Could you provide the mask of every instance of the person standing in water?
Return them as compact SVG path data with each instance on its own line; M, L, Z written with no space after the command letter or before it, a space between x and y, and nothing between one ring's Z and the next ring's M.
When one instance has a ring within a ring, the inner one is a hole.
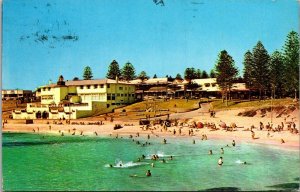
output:
M235 147L236 143L235 144L235 140L232 141L232 146Z
M225 149L221 148L221 154L224 154L224 150Z
M221 166L222 166L223 162L223 158L221 156L218 161L218 165Z
M149 169L146 173L147 178L148 177L151 176L151 173Z

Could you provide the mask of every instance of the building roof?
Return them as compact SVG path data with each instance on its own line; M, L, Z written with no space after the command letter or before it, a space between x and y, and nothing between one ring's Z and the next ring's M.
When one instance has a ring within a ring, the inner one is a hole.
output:
M144 82L147 84L167 84L168 82L168 78L152 78L147 80Z
M117 84L115 83L122 84L132 84L134 83L123 81L118 81L111 79L94 79L90 80L69 80L65 81L65 85L68 86L74 86L89 85L106 84ZM60 87L60 85L54 84L49 84L41 87Z
M207 83L216 83L216 81L217 83L216 78L205 78L203 79L193 79L192 82L195 83L199 84L199 85Z

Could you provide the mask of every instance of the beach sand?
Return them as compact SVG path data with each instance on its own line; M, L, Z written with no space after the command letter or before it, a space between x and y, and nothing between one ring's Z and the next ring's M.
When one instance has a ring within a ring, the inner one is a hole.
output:
M49 120L50 125L45 123L25 124L14 124L12 121L4 125L3 132L28 132L38 134L45 133L58 134L61 135L62 131L65 136L75 134L75 135L94 136L109 136L116 137L117 135L126 137L130 135L135 136L139 133L141 137L147 137L149 133L150 137L152 137L169 138L167 137L178 138L201 140L203 134L207 135L208 139L218 139L227 140L231 143L234 139L237 143L242 141L245 142L258 143L293 148L299 148L299 134L293 134L287 131L287 124L285 124L284 131L278 132L274 132L270 131L270 136L267 135L268 131L264 130L258 130L260 121L265 125L271 121L270 113L263 117L248 117L236 116L242 110L230 110L217 112L214 118L210 117L208 113L204 113L202 108L195 111L181 114L177 113L170 115L170 119L175 118L182 120L188 118L192 121L206 123L214 123L219 127L220 122L224 122L229 126L232 122L237 125L236 131L228 131L221 129L213 131L206 127L199 129L193 127L193 136L189 136L189 130L192 130L187 126L168 127L166 132L161 125L151 126L148 130L143 126L138 124L138 121L131 121L115 120L114 122L104 121L104 125L88 125L88 122L94 122L88 119L76 120L81 122L85 122L85 125L72 125L66 124L64 120L62 125L54 124L50 124L54 121ZM298 111L286 117L286 122L292 121L296 123L296 127L299 131L299 124ZM281 124L281 122L285 122L284 117L275 118L275 114L272 120L273 128L274 127ZM251 135L251 131L245 131L246 127L250 129L251 125L254 125L255 139L252 139ZM114 124L121 124L124 128L114 130ZM181 127L181 135L179 135L179 130ZM172 135L175 128L176 134ZM161 119L166 119L166 117L161 117ZM130 126L126 126L125 124L130 124ZM283 139L285 143L280 142Z

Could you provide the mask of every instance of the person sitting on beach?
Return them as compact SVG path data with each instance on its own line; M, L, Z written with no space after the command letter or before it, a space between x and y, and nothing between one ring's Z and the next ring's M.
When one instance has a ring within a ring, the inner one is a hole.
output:
M211 149L210 151L209 149L209 155L212 155L213 154Z
M221 166L222 166L223 162L223 158L221 156L220 159L218 161L218 165Z
M146 173L147 178L148 177L151 176L151 173L149 169Z
M232 146L235 147L236 143L235 145L235 140L232 141Z

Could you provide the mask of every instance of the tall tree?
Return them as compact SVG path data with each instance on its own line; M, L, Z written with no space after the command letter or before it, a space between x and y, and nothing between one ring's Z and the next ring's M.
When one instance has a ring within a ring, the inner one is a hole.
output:
M89 80L93 77L91 68L88 66L87 65L84 69L83 75L83 79L85 80Z
M196 72L194 68L186 68L185 72L184 73L184 78L189 81L196 78Z
M149 79L149 75L148 77L145 71L141 71L141 73L139 74L137 78L142 80L143 82L145 79Z
M116 79L114 78L119 77L121 76L121 72L119 67L119 63L118 65L117 61L113 60L111 64L109 66L108 71L106 77L109 79Z
M157 78L157 76L158 75L154 74L153 78Z
M226 50L224 50L220 52L215 68L216 72L216 76L217 82L220 87L222 91L223 97L222 96L223 100L225 95L226 97L226 105L228 105L227 98L227 93L231 91L230 90L234 80L236 77L238 73L238 71L235 65L233 58L228 54Z
M201 71L202 70L198 69L196 71L196 75L195 73L196 77L194 78L199 79L200 79L202 75Z
M244 58L243 65L244 63L243 77L245 81L247 89L248 88L252 88L253 86L253 81L255 77L253 73L253 56L250 50L249 50L245 53Z
M132 80L135 78L135 69L133 65L129 62L127 62L122 69L121 76L123 77L121 78L127 81Z
M202 72L201 78L203 78L204 79L209 77L206 71L204 69Z
M284 65L284 60L282 55L279 51L275 51L271 56L270 63L270 81L272 88L273 93L274 95L272 96L275 96L277 91L279 96L282 96L283 90L284 79L282 73L285 70Z
M269 83L269 56L267 50L266 50L260 40L257 44L253 49L252 53L253 55L252 59L253 73L253 83L255 87L259 89L260 96L260 100L262 97L262 91L266 91L270 88Z
M181 75L178 73L175 78L177 80L183 80Z
M216 77L215 72L213 69L210 71L210 73L209 77L211 78L215 78Z
M299 35L296 31L291 31L287 36L283 50L284 61L285 69L285 86L287 93L291 94L294 92L296 98L297 93L299 90Z

